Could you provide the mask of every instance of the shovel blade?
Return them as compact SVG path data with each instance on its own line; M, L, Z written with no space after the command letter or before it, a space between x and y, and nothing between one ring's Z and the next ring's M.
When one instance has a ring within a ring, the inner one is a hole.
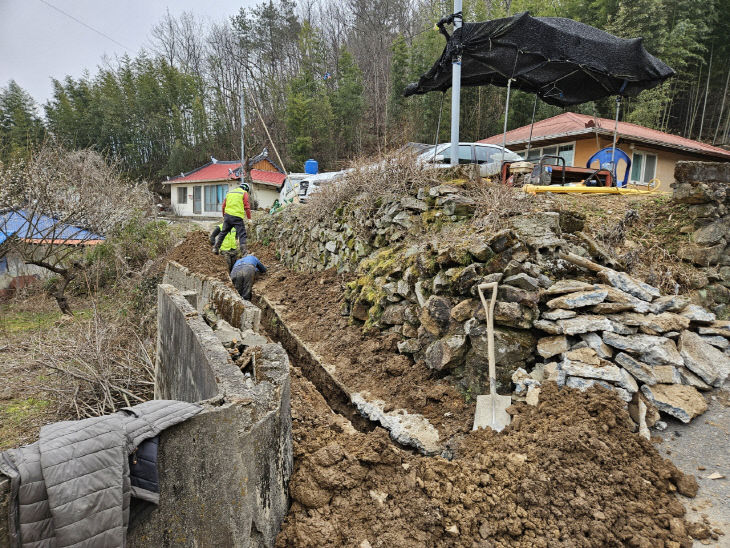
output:
M511 396L492 395L478 395L477 399L473 429L484 428L488 427L499 432L510 423L511 418L506 410L511 404Z

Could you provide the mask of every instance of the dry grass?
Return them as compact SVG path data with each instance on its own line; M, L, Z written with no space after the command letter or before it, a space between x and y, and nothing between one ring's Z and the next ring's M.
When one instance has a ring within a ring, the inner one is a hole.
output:
M467 186L467 195L476 201L476 210L471 224L477 229L488 229L495 232L504 228L508 225L509 218L532 210L537 205L538 199L534 196L525 193L520 189L497 183L477 183Z

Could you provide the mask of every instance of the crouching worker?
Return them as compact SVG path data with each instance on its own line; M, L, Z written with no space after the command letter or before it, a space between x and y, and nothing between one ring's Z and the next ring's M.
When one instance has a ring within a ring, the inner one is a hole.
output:
M239 257L238 250L238 244L236 240L236 230L234 227L224 239L220 248L220 253L226 258L229 273L231 271L236 261ZM223 224L221 223L213 229L209 236L210 243L214 246L217 235L222 231Z
M235 228L238 240L240 254L246 256L246 243L247 235L244 223L244 217L250 220L251 216L249 197L249 187L247 183L241 183L238 187L228 192L223 202L222 209L224 220L220 231L217 236L212 250L216 254L218 254L223 241L233 228Z
M267 269L254 255L250 254L236 261L230 274L234 286L244 300L250 300L251 296L252 288L256 272L265 273Z

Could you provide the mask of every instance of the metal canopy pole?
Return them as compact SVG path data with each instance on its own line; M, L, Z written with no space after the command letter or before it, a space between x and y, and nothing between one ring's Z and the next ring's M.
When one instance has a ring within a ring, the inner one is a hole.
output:
M615 123L613 139L611 158L611 171L612 173L614 186L618 186L617 177L616 167L615 162L615 154L617 138L619 113L621 101L621 97L620 95L616 97L616 106Z
M531 148L531 142L533 134L534 122L535 122L536 106L538 97L536 93L535 97L533 107L531 124L527 150L525 160L528 160Z
M503 132L502 150L500 166L500 174L503 166L504 160L506 141L506 134L508 122L508 117L510 98L512 77L507 81L507 94L505 108L505 112Z
M240 151L241 149L241 172L240 181L243 185L245 176L244 169L245 158L244 153L244 134L245 120L244 97L243 87L240 94L240 112L241 134Z
M458 165L459 152L458 148L459 142L460 102L461 64L461 52L459 51L452 60L452 91L451 114L451 151L450 166ZM462 0L454 0L454 35L462 26Z

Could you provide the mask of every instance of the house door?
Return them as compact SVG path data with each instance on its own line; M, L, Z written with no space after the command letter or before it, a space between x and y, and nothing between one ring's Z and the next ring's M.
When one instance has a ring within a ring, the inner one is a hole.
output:
M193 214L202 214L202 186L194 186L193 191Z

